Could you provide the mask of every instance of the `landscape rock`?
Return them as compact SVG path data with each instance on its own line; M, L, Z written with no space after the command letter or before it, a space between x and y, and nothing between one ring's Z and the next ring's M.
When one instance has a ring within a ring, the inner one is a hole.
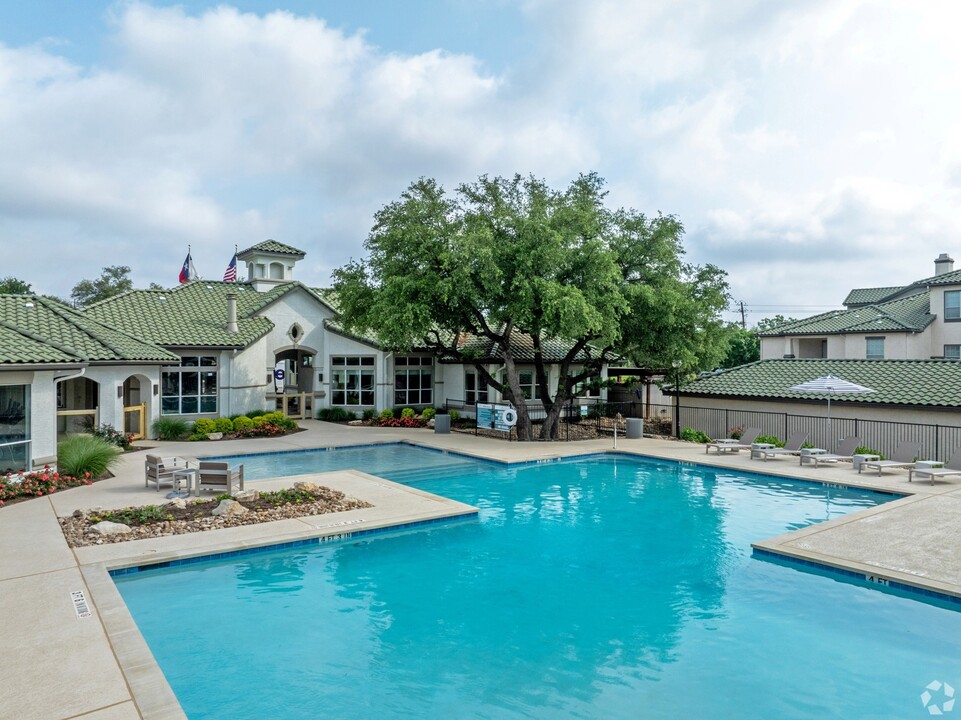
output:
M183 498L174 498L171 502L167 503L168 506L173 507L178 509L182 509L186 508L186 500Z
M305 492L314 493L318 492L319 486L313 482L307 481L299 481L294 483L294 489Z
M131 533L131 528L125 524L108 521L102 521L91 526L90 530L95 533L105 536L123 534Z
M235 500L226 499L221 501L217 507L210 513L215 516L220 516L224 515L228 516L243 515L250 511L239 502Z
M233 495L233 499L240 501L255 501L259 499L259 491L251 489L249 490L243 490L238 492Z
M208 440L219 440L223 438L223 433L221 432L216 432L212 433L208 433L207 436Z

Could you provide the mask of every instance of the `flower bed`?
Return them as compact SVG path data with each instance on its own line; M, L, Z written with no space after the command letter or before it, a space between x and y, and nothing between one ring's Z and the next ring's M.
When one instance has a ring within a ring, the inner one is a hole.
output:
M49 466L45 466L41 471L22 474L14 474L8 473L0 478L0 506L19 500L49 495L60 490L86 485L91 485L93 481L87 472L85 477L79 478L52 471Z
M113 543L139 539L183 534L258 523L372 507L371 503L346 496L343 492L310 483L296 483L294 488L270 492L244 491L235 495L232 509L220 508L225 514L215 515L211 514L230 496L221 495L211 499L176 499L166 504L124 508L120 510L78 510L70 517L58 518L67 541L71 547ZM114 534L102 534L93 528L103 522L120 524L129 528Z

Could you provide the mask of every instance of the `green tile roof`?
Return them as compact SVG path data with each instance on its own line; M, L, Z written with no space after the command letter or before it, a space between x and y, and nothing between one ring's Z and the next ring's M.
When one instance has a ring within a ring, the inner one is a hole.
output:
M254 252L279 254L286 255L295 255L303 258L306 253L300 249L269 239L268 240L258 243L236 254L238 258L242 258L246 254Z
M759 336L812 335L887 332L919 332L928 326L936 317L930 313L928 294L921 292L899 299L847 310L832 311L807 318L781 324L773 328L758 333Z
M176 360L176 356L157 346L124 332L112 323L103 323L90 316L51 299L30 295L0 295L0 364L108 362L162 362Z
M933 276L914 282L910 287L925 288L931 286L952 285L961 284L961 270L955 270L955 271Z
M240 282L236 283L193 281L168 290L135 290L86 307L85 313L98 320L153 343L166 346L244 347L268 333L274 326L268 318L253 316L257 311L295 288L305 287L298 283L282 283L266 292L257 292L250 283ZM239 332L235 334L226 331L227 296L231 291L237 294Z
M867 305L883 301L895 294L903 290L905 286L894 286L890 287L864 288L852 289L842 304L849 307Z
M479 360L497 362L501 360L500 345L485 337L474 335L466 335L461 340L458 345L462 350L471 354ZM511 348L515 361L525 363L534 363L534 346L532 336L520 333L513 333L511 343ZM545 362L560 362L570 350L572 343L554 338L543 338L541 342L542 357ZM597 357L600 353L594 348L588 345L575 356L575 362L583 362L589 359Z
M707 375L682 385L680 394L692 396L720 396L741 398L827 400L827 394L791 391L786 388L829 374L872 389L873 393L851 395L837 394L831 397L832 403L862 403L919 406L961 407L961 362L950 360L861 360L829 359L776 359L756 362Z

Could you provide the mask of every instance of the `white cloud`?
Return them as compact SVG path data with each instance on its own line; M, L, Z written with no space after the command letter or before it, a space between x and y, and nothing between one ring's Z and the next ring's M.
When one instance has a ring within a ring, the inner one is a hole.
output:
M908 5L880 0L821 0L800 4L759 0L663 2L530 0L525 5L527 54L511 58L502 74L488 71L483 58L439 49L412 56L372 45L363 33L345 33L318 19L277 12L259 16L223 6L199 14L141 3L116 5L109 27L110 60L100 67L78 67L56 55L56 45L0 49L0 213L8 273L57 293L106 264L130 261L139 283L171 280L188 242L209 276L216 276L235 242L244 246L270 236L309 250L303 279L323 284L330 269L359 254L374 212L420 175L434 176L449 186L486 174L535 173L560 186L582 171L597 170L610 181L611 202L678 214L688 229L689 256L730 270L735 297L756 305L840 303L850 286L906 282L929 274L938 252L961 254L956 210L961 179L961 46L953 36L961 10L933 0ZM44 279L35 276L37 253L68 252L71 262Z

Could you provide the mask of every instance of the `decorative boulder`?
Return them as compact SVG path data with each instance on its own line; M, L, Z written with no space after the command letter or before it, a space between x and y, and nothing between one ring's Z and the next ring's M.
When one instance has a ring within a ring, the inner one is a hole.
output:
M177 498L166 504L169 506L178 509L186 509L186 500L183 498Z
M242 515L247 513L248 509L235 500L226 499L221 501L217 507L210 513L215 516L219 516L223 515L232 516Z
M233 496L234 499L240 501L247 501L249 502L259 500L259 490L249 489L237 492Z
M221 432L215 432L211 433L208 433L207 436L208 440L219 440L223 438L223 433Z
M314 493L319 492L319 486L312 482L306 481L301 481L294 483L294 489L305 492Z
M125 524L108 521L103 521L91 526L90 530L96 533L104 536L124 534L131 532L131 528Z

